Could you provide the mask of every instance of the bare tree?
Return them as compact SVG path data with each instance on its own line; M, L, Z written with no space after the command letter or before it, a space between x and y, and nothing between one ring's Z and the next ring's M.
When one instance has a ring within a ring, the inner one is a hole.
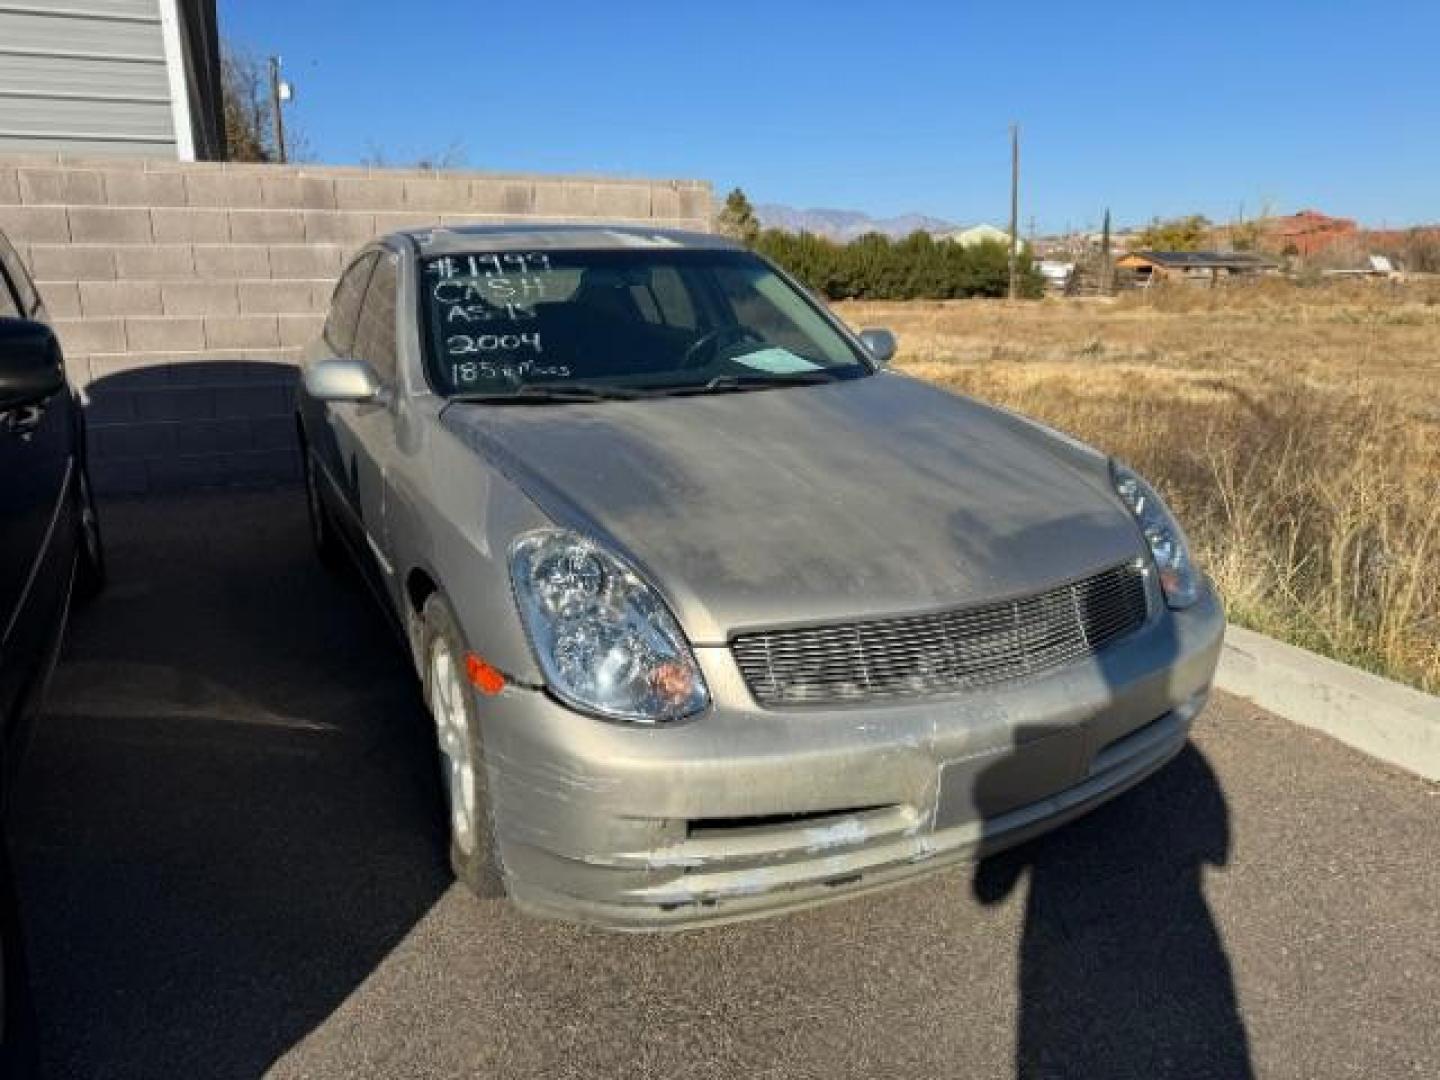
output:
M1413 228L1408 231L1398 253L1401 264L1408 271L1422 273L1440 273L1440 228Z
M274 138L273 107L266 61L245 49L227 42L222 44L221 55L222 104L226 131L226 160L245 162L274 162L280 159ZM285 119L286 158L290 161L304 161L310 156L308 139L287 112Z
M246 50L226 43L222 45L221 66L222 98L226 137L226 160L246 162L269 162L277 159L272 135L271 104L266 71L262 62Z
M371 141L360 163L376 168L410 168L437 171L460 169L468 165L468 153L462 141L454 140L440 152L424 153L413 159L406 160L399 158L385 148Z

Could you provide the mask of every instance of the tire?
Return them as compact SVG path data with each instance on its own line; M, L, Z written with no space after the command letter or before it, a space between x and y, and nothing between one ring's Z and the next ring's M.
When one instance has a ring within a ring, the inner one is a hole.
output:
M341 544L320 489L320 478L314 457L302 433L301 446L307 511L312 541L317 555L322 563L333 570L343 564Z
M447 602L436 592L425 602L422 613L422 655L425 699L435 725L442 791L445 802L451 866L457 879L480 898L496 898L505 896L504 880L496 849L494 823L488 792L488 778L482 751L478 703L463 671L467 649L458 624Z
M83 465L78 472L77 495L77 556L75 578L75 594L82 601L92 600L103 591L107 578L103 539L97 510L87 470Z

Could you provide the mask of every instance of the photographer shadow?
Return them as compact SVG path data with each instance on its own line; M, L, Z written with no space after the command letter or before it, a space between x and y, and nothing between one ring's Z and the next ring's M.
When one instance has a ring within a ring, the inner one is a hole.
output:
M1013 734L1015 748L1028 748L979 772L972 784L973 813L991 825L991 843L1002 845L1007 818L1020 798L1034 799L1034 763L1050 762L1055 774L1046 784L1093 784L1128 793L1105 802L1063 828L984 859L975 867L972 892L981 905L1002 904L1029 877L1018 959L1015 1072L1021 1079L1211 1077L1237 1080L1254 1075L1229 959L1203 890L1208 869L1227 866L1232 842L1228 805L1216 772L1187 735L1183 720L1197 686L1197 641L1186 641L1177 617L1162 610L1122 646L1095 652L1090 671L1073 671L1078 719L1020 723ZM1134 726L1147 713L1157 719Z
M1228 811L1217 777L1202 754L1188 743L1173 762L1149 782L1065 829L980 862L972 885L978 901L989 906L1006 900L1028 873L1029 885L1019 958L1016 1075L1025 1080L1055 1080L1062 1077L1251 1077L1247 1035L1238 1008L1230 964L1203 892L1204 869L1226 865L1230 847Z

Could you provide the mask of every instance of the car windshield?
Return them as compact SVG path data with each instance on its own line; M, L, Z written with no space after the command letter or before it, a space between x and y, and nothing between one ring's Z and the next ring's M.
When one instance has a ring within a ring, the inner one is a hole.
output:
M612 251L480 251L423 258L421 280L431 377L438 391L449 396L519 401L735 390L852 378L868 374L872 368L810 301L756 256L736 250L616 250Z

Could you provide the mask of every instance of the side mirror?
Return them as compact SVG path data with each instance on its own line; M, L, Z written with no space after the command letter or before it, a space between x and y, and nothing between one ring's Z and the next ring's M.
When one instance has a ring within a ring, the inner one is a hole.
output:
M43 400L63 389L66 381L61 349L57 337L48 325L35 321L12 318L0 318L0 412Z
M361 359L328 359L313 364L304 369L303 381L306 392L318 401L359 403L374 401L383 397L384 388L373 368Z
M893 359L897 348L897 340L894 334L887 329L872 328L861 330L858 336L867 349L876 367L884 367Z

